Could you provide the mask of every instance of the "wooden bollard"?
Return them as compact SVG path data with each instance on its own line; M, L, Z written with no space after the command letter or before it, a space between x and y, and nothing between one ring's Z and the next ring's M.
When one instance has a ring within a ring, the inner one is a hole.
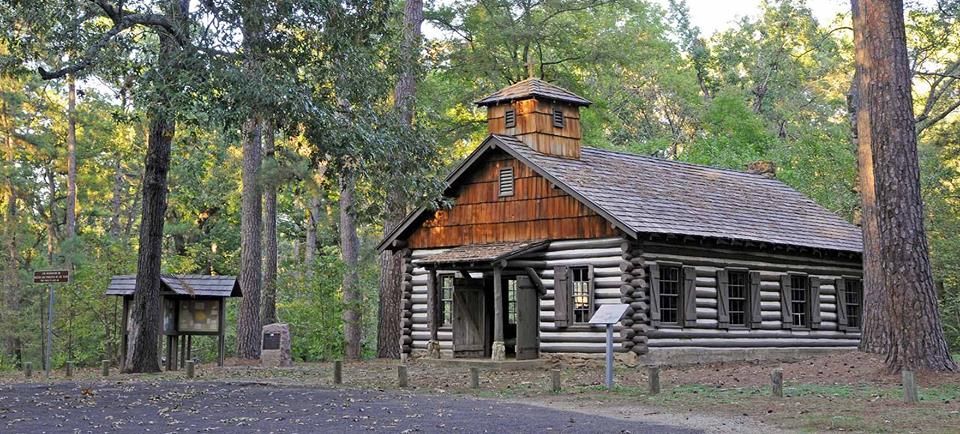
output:
M27 378L31 378L32 376L32 363L30 362L25 362L23 365L23 369L25 377Z
M72 378L73 376L74 361L67 361L66 364L66 378Z
M471 388L474 389L479 389L479 369L475 367L471 367L470 370L470 380Z
M110 361L108 360L102 360L101 363L101 373L103 377L108 377L110 373Z
M397 365L398 383L399 388L406 388L408 385L408 375L407 366L403 365Z
M657 366L648 367L648 392L652 395L659 394L661 389L660 384L660 368Z
M334 384L338 385L342 384L342 361L334 361L334 367L333 380Z
M187 360L185 363L186 373L186 377L189 378L194 378L195 376L195 361L193 360Z
M551 369L551 388L552 392L557 393L561 391L561 369Z
M772 387L772 393L774 397L781 398L783 397L783 372L782 368L777 368L772 371L771 375Z
M919 402L918 390L914 372L909 370L902 370L902 380L904 391L904 402L911 404Z

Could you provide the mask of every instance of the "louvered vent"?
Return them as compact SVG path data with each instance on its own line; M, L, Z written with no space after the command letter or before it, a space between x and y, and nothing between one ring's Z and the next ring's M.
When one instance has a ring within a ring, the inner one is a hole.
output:
M515 110L511 109L507 109L505 112L505 128L512 128L516 126L516 115Z
M501 197L514 195L514 172L512 167L506 167L500 169L499 174L499 196Z
M564 115L562 109L553 109L553 126L557 128L564 128Z

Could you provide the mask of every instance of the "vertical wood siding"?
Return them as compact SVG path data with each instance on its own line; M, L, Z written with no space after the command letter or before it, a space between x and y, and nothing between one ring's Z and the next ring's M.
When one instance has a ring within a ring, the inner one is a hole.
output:
M467 178L455 196L456 204L450 209L437 211L433 217L427 220L414 231L407 240L411 248L420 249L509 241L521 241L541 239L563 240L617 236L617 231L603 218L583 204L560 189L552 187L549 181L538 175L527 166L503 153L497 153L477 167ZM499 174L502 167L512 167L515 175L514 195L503 197L499 196Z

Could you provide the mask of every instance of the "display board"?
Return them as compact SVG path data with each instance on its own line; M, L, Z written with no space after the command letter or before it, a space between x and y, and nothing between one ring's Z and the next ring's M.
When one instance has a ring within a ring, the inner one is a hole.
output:
M220 311L218 300L179 300L179 306L178 331L182 333L187 332L209 332L214 333L218 331Z

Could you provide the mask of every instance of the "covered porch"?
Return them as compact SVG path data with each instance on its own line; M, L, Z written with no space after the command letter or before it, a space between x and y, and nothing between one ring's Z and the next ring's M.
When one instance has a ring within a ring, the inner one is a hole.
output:
M452 331L452 355L454 359L488 359L494 361L504 361L510 357L519 360L539 359L539 333L540 299L546 290L534 268L539 263L522 257L546 249L548 241L509 242L459 246L415 261L416 265L427 270L427 307L430 338L427 346L429 358L439 359L441 355L438 334L442 328Z

